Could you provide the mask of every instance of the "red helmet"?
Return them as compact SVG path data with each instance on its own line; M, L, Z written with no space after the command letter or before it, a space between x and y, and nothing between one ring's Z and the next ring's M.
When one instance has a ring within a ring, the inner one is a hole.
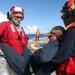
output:
M61 18L62 18L65 25L66 26L67 26L73 22L75 21L75 0L68 0L64 5L61 11L62 13Z
M71 14L72 14L75 13L75 5L74 4L75 0L70 0L66 2L63 7L61 11L62 13L61 19L62 18L63 19L67 19L70 15ZM73 10L73 13L72 12Z
M75 1L74 0L70 0L68 1L64 4L63 9L70 8Z
M17 13L16 12L24 14L24 10L20 7L18 6L14 6L9 10L13 13Z
M10 9L11 10L7 12L7 17L10 21L11 19L12 14L18 13L22 13L23 17L24 20L24 10L19 6L14 6Z

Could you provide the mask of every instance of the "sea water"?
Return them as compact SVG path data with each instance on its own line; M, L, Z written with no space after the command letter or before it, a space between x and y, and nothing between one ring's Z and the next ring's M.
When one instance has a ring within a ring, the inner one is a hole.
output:
M36 34L28 34L29 38L32 39L32 38L36 38ZM40 34L40 38L43 37L45 37L44 34Z
M28 34L29 40L36 40L36 34ZM45 40L43 41L48 40L48 37L45 37L44 34L40 34L39 40L41 40L39 41Z

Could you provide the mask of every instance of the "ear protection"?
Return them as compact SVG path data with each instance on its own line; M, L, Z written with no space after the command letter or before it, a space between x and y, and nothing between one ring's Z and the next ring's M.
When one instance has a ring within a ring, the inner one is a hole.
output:
M11 19L13 15L13 14L18 13L22 13L23 14L23 18L22 21L24 18L24 11L21 7L17 6L13 6L10 10L10 11L7 12L7 19L11 20Z
M12 12L10 11L8 11L7 14L7 19L11 20L12 16Z

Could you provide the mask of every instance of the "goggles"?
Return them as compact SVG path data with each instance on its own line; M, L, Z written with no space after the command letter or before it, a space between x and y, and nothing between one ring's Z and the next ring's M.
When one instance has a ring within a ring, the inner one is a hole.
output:
M14 17L17 21L17 19L23 20L23 17L18 16L14 16Z
M71 10L67 9L64 9L60 11L62 12L61 19L65 19L69 18L70 14L71 14Z

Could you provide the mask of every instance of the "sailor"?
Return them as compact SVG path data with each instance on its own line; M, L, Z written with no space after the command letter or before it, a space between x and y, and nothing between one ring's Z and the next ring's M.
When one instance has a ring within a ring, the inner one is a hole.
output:
M7 13L7 15L8 21L3 21L5 22L0 23L0 43L6 44L7 45L13 48L13 50L14 50L21 55L23 55L24 52L23 47L28 45L28 42L27 35L24 30L23 27L20 26L20 24L24 18L24 10L19 6L13 6ZM0 64L2 62L3 64L3 61L4 61L5 66L4 64L5 68L3 68L1 64L0 65L1 68L0 68L0 74L3 75L4 75L4 74L7 70L7 73L5 75L8 73L10 73L7 75L11 75L10 72L9 70L8 72L8 66L6 65L8 65L6 61L6 60L1 60L5 57L3 57L3 55L2 53L2 56L0 56L1 59L0 60ZM4 70L3 73L1 69L3 69ZM7 51L8 46L6 49ZM19 61L18 63L20 63Z

